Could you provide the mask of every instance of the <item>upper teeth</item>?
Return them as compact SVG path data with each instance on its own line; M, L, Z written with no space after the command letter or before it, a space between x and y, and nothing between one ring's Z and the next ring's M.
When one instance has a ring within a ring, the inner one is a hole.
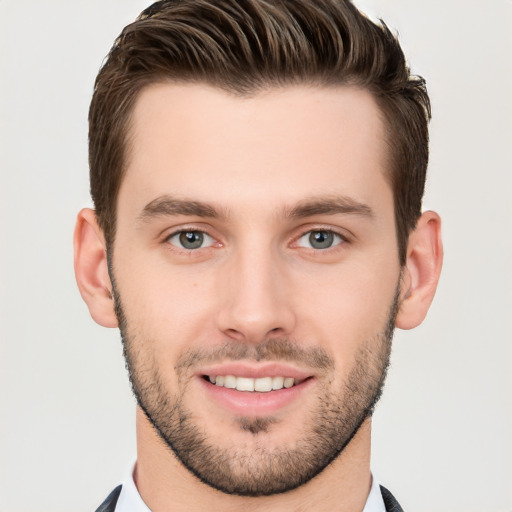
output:
M209 376L210 382L218 386L234 389L241 391L250 391L267 392L284 388L291 388L295 383L295 379L290 377L269 377L255 378L238 377L230 375L224 376Z

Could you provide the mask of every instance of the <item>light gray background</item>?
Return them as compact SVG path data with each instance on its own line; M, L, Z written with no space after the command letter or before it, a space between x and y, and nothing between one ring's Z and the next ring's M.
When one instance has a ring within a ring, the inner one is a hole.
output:
M77 210L89 204L86 118L94 77L116 34L148 4L139 0L23 0L0 0L0 307L0 509L4 512L82 512L92 511L121 478L135 457L134 402L129 390L117 331L98 327L92 322L75 286L72 265L72 231ZM393 30L398 30L414 71L427 77L434 113L431 129L431 163L425 206L436 210L443 216L446 257L440 287L427 321L415 331L397 332L390 378L374 421L373 469L378 478L394 492L408 512L512 512L512 214L512 2L508 0L362 0L357 3L374 16L382 16Z

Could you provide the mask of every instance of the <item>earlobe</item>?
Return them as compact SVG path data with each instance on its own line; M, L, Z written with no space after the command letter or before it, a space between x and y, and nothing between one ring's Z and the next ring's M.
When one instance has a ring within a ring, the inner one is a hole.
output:
M396 320L396 326L402 329L410 329L419 325L424 319L432 301L436 290L441 270L443 257L443 251L441 235L441 219L435 212L427 211L421 215L415 229L410 235L408 244L406 265L402 276L400 308Z
M87 305L92 318L99 324L105 327L117 327L117 320L114 309L114 303L111 292L112 288L109 276L105 240L102 231L97 222L95 211L85 208L78 213L74 234L74 266L76 279L80 293Z

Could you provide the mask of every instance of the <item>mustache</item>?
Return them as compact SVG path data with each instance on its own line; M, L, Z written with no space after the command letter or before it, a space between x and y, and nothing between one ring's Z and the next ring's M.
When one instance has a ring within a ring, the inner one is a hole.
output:
M205 349L188 350L181 355L177 363L176 368L179 372L187 370L195 366L214 363L219 363L226 360L235 361L248 360L257 362L266 361L283 361L297 363L311 368L328 371L335 368L334 360L325 349L318 347L302 347L297 342L287 338L271 338L256 344L248 344L241 342L231 341L218 346Z

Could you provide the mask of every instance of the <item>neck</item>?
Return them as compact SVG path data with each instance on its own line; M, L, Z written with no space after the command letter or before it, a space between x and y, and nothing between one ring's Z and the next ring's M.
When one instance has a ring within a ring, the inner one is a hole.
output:
M163 512L171 509L176 511L221 510L228 512L243 510L250 512L261 512L309 510L308 512L336 511L345 512L362 511L371 488L370 459L371 435L371 419L367 419L339 457L317 476L307 483L294 490L277 495L258 497L247 497L225 494L203 483L188 471L156 433L152 425L141 410L137 407L137 449L138 459L134 476L136 485L144 501L153 512Z

